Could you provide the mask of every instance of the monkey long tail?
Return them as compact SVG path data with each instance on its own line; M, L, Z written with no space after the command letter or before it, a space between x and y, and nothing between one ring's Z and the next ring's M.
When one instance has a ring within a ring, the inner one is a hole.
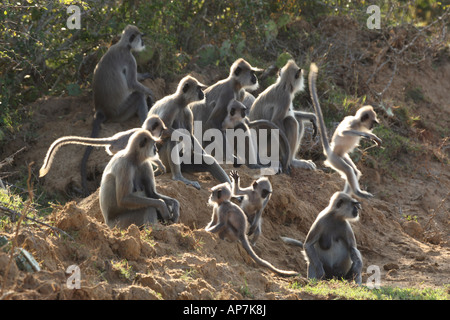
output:
M276 125L272 122L267 120L261 119L259 120L249 121L247 125L251 128L256 128L277 129L281 138L282 142L284 146L285 153L284 154L286 155L283 160L282 167L283 165L283 169L286 173L288 170L287 166L288 164L289 159L290 160L288 156L290 153L290 145L286 136L284 132Z
M317 77L318 69L317 65L315 63L311 63L310 67L309 78L308 76L309 84L310 94L312 98L313 105L318 119L319 125L319 130L321 137L322 142L325 155L328 155L330 148L326 129L322 112L317 94L316 85L316 81Z
M97 138L91 138L75 136L67 136L58 139L54 141L48 150L42 166L39 172L39 177L42 177L46 175L50 169L54 159L56 152L63 146L69 144L75 144L93 146L109 146L114 139L108 138L99 139Z
M285 276L294 276L299 275L299 273L294 271L288 271L279 269L275 267L267 261L260 258L254 251L248 241L248 240L245 235L241 237L240 241L242 245L247 252L253 259L254 261L263 266L280 275Z
M304 244L300 241L292 238L286 237L280 237L282 240L284 242L291 245L299 246L303 248Z
M87 162L90 155L93 149L92 146L88 146L86 149L81 162L81 182L84 195L87 196L89 193L87 187ZM96 138L99 134L101 125L106 119L106 117L102 111L96 111L95 115L94 116L92 133L91 134L91 138Z

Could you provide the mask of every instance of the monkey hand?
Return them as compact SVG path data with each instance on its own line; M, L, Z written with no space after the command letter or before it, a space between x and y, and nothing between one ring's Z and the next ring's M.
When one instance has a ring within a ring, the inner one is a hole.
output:
M313 137L312 137L314 140L317 135L318 131L317 125L315 117L314 119L311 119L310 121L313 127Z
M239 175L237 171L236 170L232 170L230 173L230 177L233 181L238 182L239 180Z

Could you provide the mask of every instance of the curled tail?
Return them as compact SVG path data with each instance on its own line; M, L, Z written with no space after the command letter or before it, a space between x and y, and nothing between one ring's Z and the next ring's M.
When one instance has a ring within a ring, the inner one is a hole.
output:
M318 70L317 64L311 62L309 75L308 77L310 93L315 111L318 119L319 133L320 133L324 151L325 155L329 154L330 147L329 143L326 129L323 116L318 98L317 93L316 86L316 82Z
M89 195L89 192L87 188L87 162L90 155L92 151L92 146L88 146L86 149L81 162L81 181L83 192L85 196ZM102 111L96 111L95 115L94 116L92 133L91 134L91 138L95 138L99 135L100 129L101 124L106 120L106 117Z
M67 136L58 139L54 141L48 150L42 166L39 172L39 177L45 176L49 171L53 162L56 152L63 146L69 144L75 144L93 146L107 146L111 145L112 139L108 138L102 139L89 138L76 136Z
M254 251L248 241L247 236L243 235L240 240L241 243L244 248L247 252L252 258L253 260L262 266L266 267L272 271L280 275L285 276L295 276L299 275L299 273L294 271L288 271L279 269L275 267L267 261L260 258Z

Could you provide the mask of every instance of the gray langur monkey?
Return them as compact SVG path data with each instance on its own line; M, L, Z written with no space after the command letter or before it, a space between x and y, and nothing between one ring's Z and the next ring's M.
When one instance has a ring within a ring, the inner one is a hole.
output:
M105 151L112 156L121 150L125 149L132 134L141 129L139 128L135 128L117 133L111 137L105 138L93 138L74 136L68 136L62 137L54 141L48 150L42 166L39 172L39 177L43 177L48 173L50 169L57 151L63 146L69 144L75 144L101 147L105 147ZM170 133L161 119L156 114L154 116L147 118L142 125L142 129L148 130L152 135L153 137L160 138L163 140L170 136ZM153 162L157 165L159 170L163 173L167 170L159 159L155 159Z
M360 203L352 198L344 192L336 192L331 198L329 204L317 217L310 229L305 240L304 244L300 241L286 237L281 237L284 242L302 247L305 258L307 262L307 275L308 279L319 279L343 278L349 280L354 280L357 284L361 285L362 279L361 275L363 263L361 254L357 247L355 236L350 223L359 219L359 211L361 207Z
M327 133L316 89L316 81L318 70L317 66L313 63L310 68L309 79L309 85L314 107L318 118L320 135L322 142L324 153L327 158L325 165L339 172L345 181L344 192L348 193L352 192L355 195L362 198L370 198L374 196L371 193L361 190L358 182L361 174L348 154L359 144L361 137L373 140L379 147L382 143L381 139L371 132L375 124L378 124L377 116L372 106L365 106L359 109L354 116L349 116L345 117L335 130L330 143L328 141Z
M294 60L289 60L286 64L280 71L276 82L264 90L255 100L249 112L249 120L255 120L264 119L269 120L275 124L287 137L290 147L282 151L282 156L288 157L287 168L283 168L288 174L290 166L306 169L315 170L317 166L310 160L303 160L294 158L298 152L304 132L303 120L308 120L312 123L315 131L316 125L316 117L314 113L293 110L293 100L296 94L304 89L303 70L298 67Z
M248 92L244 89L241 89L239 93L239 98L238 100L243 103L246 107L246 116L248 116L249 111L251 107L256 99L254 95Z
M227 114L227 107L229 102L233 99L239 100L242 96L240 93L241 89L249 90L252 91L257 89L259 85L255 72L263 71L261 69L253 67L246 61L241 58L234 62L230 68L230 72L228 78L221 80L204 90L205 96L205 103L197 103L191 107L194 116L194 120L198 121L202 121L202 127L203 133L210 128L221 129L222 124Z
M148 112L147 97L154 102L154 95L152 91L138 81L145 79L148 75L138 73L136 60L131 51L141 52L145 47L142 38L143 35L136 26L128 25L123 31L120 39L116 44L112 45L99 61L94 70L92 86L93 86L94 104L95 115L94 116L91 138L96 138L104 121L124 122L136 114L140 118L141 125L145 120ZM88 159L93 148L89 146L86 149L81 162L81 180L83 191L86 195L88 194L87 185L87 177L86 168Z
M287 276L294 276L299 274L294 271L289 271L281 270L275 267L267 261L260 258L253 250L249 242L247 235L248 223L245 214L240 207L230 201L231 197L231 191L229 183L224 183L217 185L211 189L211 195L208 203L213 206L212 218L205 230L212 233L218 233L219 237L223 240L226 238L231 241L240 241L241 244L254 261L263 266L280 275Z
M193 102L204 100L204 94L202 90L205 86L196 79L190 76L185 76L179 83L176 92L156 102L149 112L149 116L158 115L170 130L185 129L187 132L192 143L193 150L185 150L185 147L179 152L190 152L192 155L191 159L192 161L195 150L201 150L202 154L202 163L198 164L193 163L189 164L178 164L173 161L172 156L172 152L174 148L178 148L178 142L167 139L160 148L159 153L161 160L166 167L172 174L172 178L193 186L200 190L200 184L196 181L191 181L182 176L182 171L208 171L217 179L221 182L230 182L228 176L213 157L205 153L200 143L193 135L193 116L189 104ZM208 158L210 164L206 164L204 158Z
M230 175L232 182L232 195L237 198L242 197L240 204L241 209L242 209L247 217L249 225L249 229L247 235L249 236L253 234L252 241L252 245L255 245L261 233L262 219L262 213L270 199L273 191L271 183L266 177L262 177L254 181L250 187L244 188L240 187L239 175L237 171L231 171Z
M169 221L178 222L179 218L179 202L172 198L156 193L155 181L152 166L148 160L154 160L158 157L155 138L146 130L139 129L131 136L127 145L126 149L120 151L114 155L104 170L102 177L99 197L101 210L107 225L111 228L117 227L125 230L129 225L134 224L140 227L150 224L157 223L158 213L164 221Z

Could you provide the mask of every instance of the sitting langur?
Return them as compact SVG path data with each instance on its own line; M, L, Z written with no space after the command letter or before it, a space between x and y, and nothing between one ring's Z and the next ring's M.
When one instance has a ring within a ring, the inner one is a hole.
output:
M98 136L101 124L105 121L123 122L137 114L142 124L145 120L148 112L147 97L154 101L154 96L152 91L138 81L145 79L146 74L138 74L136 61L131 51L142 51L145 47L142 38L142 34L136 26L128 25L123 31L120 39L116 44L112 45L98 63L94 71L92 86L94 98L94 108L95 112L91 137L94 138ZM85 194L88 194L87 186L86 169L88 159L93 148L89 146L86 150L81 163L81 172L82 186Z
M254 261L263 266L268 268L279 275L290 276L298 275L298 273L294 271L287 271L278 269L268 262L260 258L253 250L246 235L248 226L247 218L241 208L230 201L231 197L231 191L229 183L223 183L216 186L211 189L212 192L209 200L209 204L213 205L213 210L212 219L205 229L207 232L217 233L222 240L226 238L231 241L240 241L244 248L253 259Z
M193 134L193 117L192 112L188 105L193 102L204 100L204 94L202 90L204 86L191 76L186 76L180 82L175 93L164 98L156 102L149 112L149 116L158 115L169 129L175 131L180 135L184 132L188 135L187 139L191 140L191 151L185 145L179 152L184 153L188 153L192 155L190 164L178 163L173 159L173 150L177 150L179 142L168 139L164 142L159 151L160 158L167 170L171 172L173 179L181 181L200 190L200 184L196 181L191 181L182 176L182 171L208 171L217 179L221 182L230 182L228 176L213 157L205 153L201 145ZM194 163L194 152L199 152L201 163Z
M240 205L241 209L243 210L247 217L249 225L248 236L253 235L252 240L252 244L254 246L261 233L262 217L262 213L271 197L272 191L272 186L268 178L262 177L254 181L250 187L244 188L240 188L239 174L235 170L230 173L232 181L232 191L233 197L238 197L243 196Z
M351 192L358 197L367 198L373 197L373 195L360 189L359 180L361 173L351 159L349 153L359 144L361 137L373 140L377 145L381 145L382 141L375 135L371 131L374 125L378 123L376 114L371 106L365 106L359 109L354 116L348 116L339 124L334 133L330 144L328 141L327 133L323 117L316 90L316 81L318 69L314 62L311 66L309 76L309 85L314 107L319 121L319 127L324 153L327 158L325 165L330 167L339 172L345 180L345 185L344 192L348 193Z
M249 165L252 161L259 162L259 156L258 152L259 148L258 141L252 134L251 128L265 129L270 130L275 129L279 129L275 124L267 120L259 120L251 121L247 118L246 114L247 107L242 103L232 98L227 107L227 114L221 126L222 131L226 131L228 129L243 129L244 133L248 136L249 142L244 151L245 153L245 163L251 168L260 168L260 165L254 166ZM284 132L278 131L280 140L285 147L289 148L289 144ZM238 150L234 150L238 158L243 158L242 153ZM226 141L228 145L232 142L228 140L228 136L226 134ZM238 139L239 137L237 131L233 131ZM286 162L281 163L282 167L287 166ZM286 156L284 161L288 160Z
M298 152L304 132L303 120L310 120L315 128L316 117L314 113L293 110L293 100L297 92L302 91L304 87L303 70L299 68L292 59L280 70L278 80L266 89L257 97L252 106L248 116L251 121L263 119L269 120L275 124L286 136L289 143L289 148L282 150L282 157L288 157L287 166L283 170L288 173L289 167L300 168L315 170L316 166L312 161L306 160L294 159Z
M42 166L39 172L40 176L41 177L45 176L50 169L57 151L63 146L69 144L74 144L104 147L106 152L111 156L126 148L130 136L141 128L135 128L126 131L120 132L108 138L92 138L73 136L68 136L62 137L54 141L48 150ZM169 137L170 133L160 118L156 114L154 116L147 118L142 125L142 129L148 130L154 138L161 138L163 141ZM159 159L152 160L157 164L159 170L164 173L166 169Z
M308 279L319 279L343 278L356 281L356 283L361 284L362 258L360 252L357 248L356 241L352 228L349 222L359 220L358 212L361 208L361 204L345 193L341 192L336 192L332 197L328 206L320 213L311 227L308 233L304 243L294 239L282 237L283 241L287 243L297 245L303 247L305 258L307 262L307 275Z
M130 224L135 224L139 227L156 223L159 214L164 221L169 221L178 222L179 216L179 202L172 198L156 193L155 181L152 167L149 160L154 160L158 157L155 138L146 130L139 129L131 136L127 145L126 149L120 151L114 155L104 170L102 177L99 196L100 202L100 207L106 223L110 228L117 227L125 230Z

